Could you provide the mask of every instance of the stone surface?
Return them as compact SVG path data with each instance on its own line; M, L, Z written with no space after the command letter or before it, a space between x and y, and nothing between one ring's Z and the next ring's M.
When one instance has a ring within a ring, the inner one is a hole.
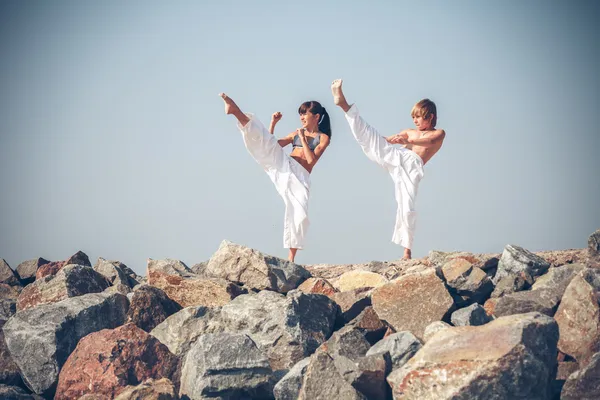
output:
M600 270L596 269L586 268L576 275L571 281L566 289L561 302L555 315L560 331L560 339L558 343L559 350L575 358L579 363L581 367L585 367L593 355L600 350Z
M19 369L17 365L14 361L6 344L4 334L2 330L0 329L0 383L5 385L12 386L24 386L21 378ZM0 321L0 328L5 324L4 321Z
M275 385L273 393L276 400L297 400L302 384L305 372L310 361L310 357L307 357L296 363L282 379Z
M595 400L600 399L600 353L597 353L591 357L588 364L583 368L578 371L571 374L565 382L562 390L560 400Z
M18 274L14 271L12 269L9 265L4 259L0 259L0 283L7 284L13 286L19 286L21 285Z
M108 281L101 275L88 266L70 264L63 267L54 275L48 275L39 279L25 287L20 294L17 303L17 311L24 310L44 304L54 303L68 298L90 293L97 293L101 292L109 286Z
M29 394L25 391L22 388L8 385L0 384L0 399L5 400L44 400L44 398L40 396L33 394Z
M20 278L23 285L26 285L34 281L36 277L36 273L39 267L40 267L51 262L42 258L35 258L37 259L28 260L21 263L17 266L16 271Z
M298 285L298 290L308 294L310 293L319 294L323 294L329 296L331 296L339 291L325 279L321 278L310 277L299 286Z
M345 325L347 327L351 327L360 331L368 342L372 345L380 341L384 336L388 328L379 318L377 314L372 307L366 307L357 317Z
M13 300L17 301L16 300L22 290L22 288L18 286L13 286L6 284L0 283L0 299Z
M176 260L150 260L148 262L148 283L164 291L168 297L180 304L182 307L197 306L199 305L211 307L224 305L240 294L245 293L239 286L221 279L213 279L203 278L194 274L183 262Z
M0 322L8 320L10 317L16 313L16 300L8 299L0 299Z
M378 354L385 355L387 354L390 358L392 369L397 369L403 366L422 347L422 343L410 332L405 331L393 334L389 336L372 346L366 353L367 356Z
M53 262L50 262L43 265L38 268L36 272L35 280L38 280L46 276L55 275L62 268L67 265L65 261L57 261Z
M521 271L514 274L507 275L501 278L497 283L490 297L493 298L498 298L502 296L524 290L529 288L534 282L533 278L525 271Z
M476 326L483 325L491 321L493 319L488 316L486 312L482 306L476 303L456 311L451 315L451 321L454 326Z
M429 341L431 337L432 337L438 332L445 329L452 328L452 325L442 321L435 321L428 325L425 329L423 337L423 343L425 343Z
M408 275L391 282L374 290L371 298L374 309L380 318L389 324L397 331L410 331L419 339L423 338L424 328L432 322L440 320L452 309L454 303L444 284L434 271L424 273Z
M317 349L317 352L327 352L334 360L341 356L349 359L355 361L366 355L366 354L370 347L370 344L359 330L355 329L351 326L342 328L338 331L334 332L332 336Z
M130 385L136 385L148 379L170 378L174 372L177 364L177 358L160 342L133 324L128 324L114 329L107 329L92 333L82 338L75 349L69 356L60 372L55 400L75 400L86 394L96 394L105 395L113 398Z
M310 273L301 266L282 259L264 254L256 250L227 241L223 241L219 248L209 261L205 269L206 274L225 279L231 282L240 284L247 288L259 290L271 290L284 293L296 288L305 280L310 277Z
M273 374L266 356L256 345L249 336L242 334L221 333L201 335L192 346L185 358L182 369L180 395L188 395L191 399L210 398L216 397L223 398L245 398L259 399L272 398L274 382Z
M354 271L350 271L342 274L336 282L335 286L340 292L351 291L363 288L375 288L388 283L388 280L380 274L368 271L356 270Z
M548 399L556 365L556 345L558 338L558 326L552 318L538 313L530 313L500 318L485 325L474 327L459 327L443 330L434 335L403 367L392 372L387 379L393 390L394 398L427 400L458 399L482 399L486 398L539 400Z
M517 274L520 272L526 272L534 278L543 274L547 271L551 264L546 260L523 248L515 245L506 245L499 262L498 265L497 271L493 279L494 284L498 283L499 280L505 276Z
M366 307L371 306L371 288L359 288L353 290L336 293L335 294L328 296L339 305L342 312L342 318L344 322L349 322L360 314Z
M303 383L299 394L298 399L303 400L330 400L334 399L355 400L366 400L366 397L355 389L351 384L347 382L335 366L334 361L331 356L324 352L320 352L311 357L305 373Z
M352 360L345 357L333 357L335 367L346 381L367 398L371 400L384 400L388 397L389 391L389 387L385 380L387 374L390 368L390 363L389 356L385 354L375 354L362 357L356 360Z
M482 302L487 298L494 288L494 286L486 273L482 270L463 258L455 258L445 263L441 268L442 274L446 280L447 285L455 291L457 295L463 296L477 302Z
M562 298L567 287L574 277L586 267L582 264L569 264L557 267L550 268L547 273L537 278L530 290L552 290L558 298Z
M109 281L111 285L115 286L120 284L132 288L140 283L136 280L137 276L134 271L129 268L124 264L118 261L106 260L100 256L93 268L96 271L102 275Z
M149 285L140 288L139 290L135 291L130 301L130 305L127 317L127 322L131 322L143 330L149 332L171 315L182 309L180 305L168 297L162 290Z
M588 259L587 263L589 268L600 268L600 230L597 230L589 236L588 241L587 253Z
M534 290L516 292L499 298L495 306L494 313L495 317L532 312L536 311L549 316L553 316L560 301L560 297L557 297L554 291L547 289Z
M149 379L136 386L127 386L114 400L179 400L179 397L173 384L168 378L163 378L159 379Z
M42 305L19 312L6 322L3 329L7 346L15 362L19 366L24 383L35 393L43 395L52 395L58 379L58 373L69 355L75 348L79 339L90 333L103 329L116 327L124 323L128 307L128 300L122 294L108 294L96 293L71 298L55 303Z
M484 309L488 315L489 316L495 316L495 308L499 300L499 298L489 298L484 304Z

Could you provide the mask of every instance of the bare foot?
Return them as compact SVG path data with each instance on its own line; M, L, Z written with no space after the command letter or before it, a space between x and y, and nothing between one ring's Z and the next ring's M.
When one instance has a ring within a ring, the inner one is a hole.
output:
M346 100L342 90L342 79L337 79L332 82L331 88L334 99L334 103L342 108L346 113L349 109L349 106Z
M290 248L289 251L288 256L288 260L292 262L295 262L295 256L298 249L296 248Z
M411 250L409 249L405 249L404 251L404 255L402 259L404 260L408 260L412 258L411 255Z
M233 114L238 120L243 127L249 122L249 118L244 114L233 100L228 96L224 93L220 93L219 95L225 103L225 110L226 114Z

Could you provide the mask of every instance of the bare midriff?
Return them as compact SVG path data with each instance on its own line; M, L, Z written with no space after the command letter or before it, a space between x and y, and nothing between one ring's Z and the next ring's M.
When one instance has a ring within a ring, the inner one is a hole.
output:
M313 166L314 168L314 163L311 167L305 157L304 152L302 147L295 147L292 151L290 155L290 157L297 161L303 167L310 173L311 173L312 169Z
M442 146L441 140L438 144L428 147L421 146L415 145L407 145L406 148L413 151L415 153L422 159L424 165L439 151ZM419 137L418 131L409 132L409 136Z

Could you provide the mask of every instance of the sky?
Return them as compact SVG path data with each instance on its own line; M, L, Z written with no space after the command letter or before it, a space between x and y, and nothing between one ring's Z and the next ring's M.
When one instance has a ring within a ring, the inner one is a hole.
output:
M443 149L426 165L416 204L418 218L412 257L424 257L432 250L500 253L506 244L516 244L532 251L585 248L589 234L600 228L600 140L597 117L600 106L600 5L593 1L353 1L295 2L273 1L24 1L2 0L0 10L0 254L13 268L26 259L64 260L81 249L94 264L98 257L120 261L144 275L147 259L178 259L190 266L209 259L224 239L286 259L282 241L284 204L267 175L248 154L232 116L226 116L218 92L228 93L245 112L252 112L266 125L275 110L284 113L274 135L283 136L300 127L297 107L307 99L321 102L331 116L333 140L311 174L310 225L305 248L295 257L298 264L346 264L399 259L403 249L391 242L396 206L392 180L382 168L368 160L352 137L342 111L333 104L330 88L333 79L342 78L347 99L358 106L364 119L386 136L413 127L410 110L421 98L431 98L438 107L438 127L447 131Z

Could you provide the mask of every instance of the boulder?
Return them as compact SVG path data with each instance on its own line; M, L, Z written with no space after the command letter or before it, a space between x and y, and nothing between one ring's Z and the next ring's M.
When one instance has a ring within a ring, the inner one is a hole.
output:
M454 258L446 263L441 267L441 271L448 286L456 291L456 294L467 297L473 301L482 302L488 297L494 288L494 286L486 273L481 269L475 266L470 262L462 258Z
M587 253L588 259L587 263L589 268L600 268L600 230L597 230L589 236L588 240L588 244Z
M366 340L372 345L380 341L384 336L388 328L379 318L377 314L372 307L368 306L360 314L344 326L349 327L357 330L362 333Z
M0 329L0 380L0 384L11 386L23 386L22 380L20 376L20 371L17 365L14 361L6 344L4 334L2 330ZM0 321L0 328L5 324L4 321Z
M328 296L339 305L342 313L342 318L344 322L349 322L360 314L366 307L371 306L371 288L359 288L353 290L336 293L335 294Z
M46 260L43 258L35 258L37 259L28 260L23 262L18 265L16 270L20 278L23 285L27 285L33 282L36 278L36 273L39 268L44 265L49 263L50 261Z
M518 274L520 272L526 272L534 278L543 274L547 271L550 265L546 260L523 248L515 245L506 245L499 262L497 271L493 279L494 284L498 283L499 280L505 276Z
M301 388L305 372L310 361L310 357L307 357L296 363L282 379L275 385L273 393L276 400L294 400L298 399L299 392Z
M533 278L525 271L521 271L514 274L507 275L501 278L497 283L490 297L493 298L498 298L503 296L509 294L524 290L529 288L534 282Z
M21 286L20 280L18 274L14 271L12 269L9 265L4 259L0 259L0 282L12 286Z
M390 369L390 360L388 355L384 354L375 354L364 356L354 360L344 357L333 357L334 365L345 380L368 399L373 400L384 400L388 398L389 387L385 380L386 376ZM322 383L327 384L327 382Z
M380 274L368 271L360 270L354 270L342 274L336 282L335 287L341 292L351 291L363 288L372 288L379 287L389 282L388 280Z
M7 320L13 315L16 313L16 300L8 299L0 299L0 322L6 321Z
M270 290L285 293L296 288L304 281L311 276L309 272L301 266L282 259L264 254L256 250L227 241L223 241L217 251L210 259L205 269L206 274L221 278L242 285L246 288L260 290Z
M0 299L7 300L12 300L16 301L19 295L22 290L22 287L18 286L13 286L6 284L0 283Z
M171 381L166 378L157 379L157 380L151 378L136 386L127 386L114 400L180 400L176 389Z
M338 331L334 332L332 336L317 349L317 352L327 352L334 360L340 357L344 357L353 361L355 361L366 355L366 354L370 347L370 343L365 338L363 334L358 330L350 326L342 328Z
M422 347L422 343L410 332L405 331L392 334L374 345L367 351L366 355L369 356L378 354L382 355L386 355L390 358L391 364L391 368L395 370L403 366Z
M491 397L502 399L548 399L556 367L556 345L558 338L558 326L552 318L539 313L530 313L499 318L487 324L480 326L457 327L443 330L434 335L403 367L392 372L387 379L392 387L394 398L430 400L457 399L479 399Z
M600 398L600 352L592 356L586 366L575 372L568 377L563 386L560 399L563 400L596 400Z
M358 391L349 383L343 377L336 367L334 361L330 355L324 352L320 352L311 357L305 373L303 383L299 394L298 399L303 400L330 400L334 399L355 400L366 400L366 397Z
M491 321L493 319L488 316L486 312L482 306L476 303L456 311L451 315L451 321L454 326L476 326L483 325Z
M452 325L442 321L435 321L428 325L425 329L425 331L423 335L423 342L425 343L429 341L431 337L433 337L436 333L440 331L448 328L452 328Z
M555 291L547 289L542 289L538 290L533 290L517 292L499 298L495 304L494 313L495 317L532 312L539 312L549 316L553 316L560 301L560 297L557 296Z
M298 285L298 290L308 294L312 293L317 294L323 294L327 296L331 296L339 291L325 279L321 278L310 277L299 286Z
M142 287L133 294L127 316L127 322L133 323L144 331L149 332L171 315L183 309L179 304L172 300L160 289L148 285Z
M99 257L93 269L102 275L109 281L111 285L115 286L120 284L132 288L140 283L136 280L137 276L134 271L129 268L124 264L118 261L112 261Z

